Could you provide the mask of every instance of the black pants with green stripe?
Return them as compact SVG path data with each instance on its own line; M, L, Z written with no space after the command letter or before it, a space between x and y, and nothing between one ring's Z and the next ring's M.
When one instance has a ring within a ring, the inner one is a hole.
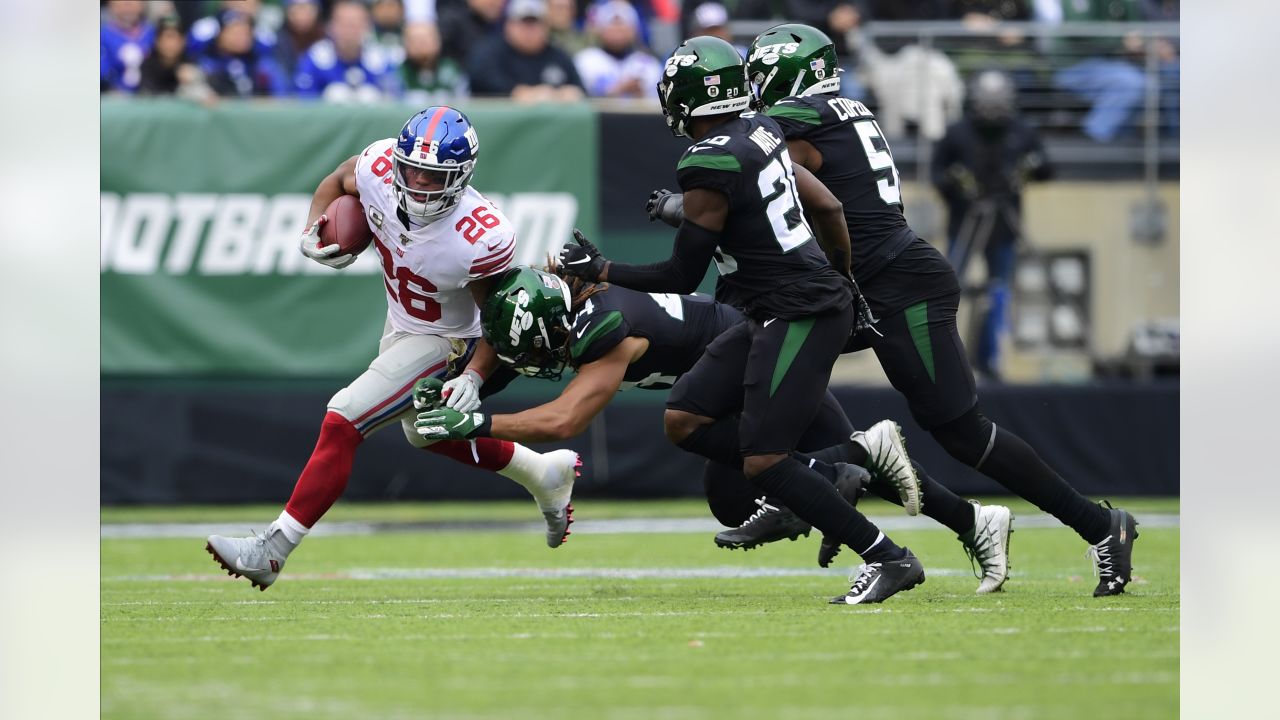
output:
M741 413L739 429L740 447L744 456L786 453L796 448L825 398L832 367L844 345L854 322L852 308L847 306L799 320L767 319L742 322L723 333L709 345L700 359L672 388L667 401L667 408L718 419Z
M959 297L957 293L916 303L901 311L880 319L875 327L884 337L870 333L869 343L892 386L905 397L913 417L922 428L929 430L961 416L976 404L977 398L973 374L957 328L956 319Z
M862 284L861 289L878 321L875 326L876 332L865 330L854 337L845 351L850 352L869 348L873 349L889 381L906 399L913 417L922 428L930 430L959 417L972 408L977 400L972 370L956 324L960 287L954 272L944 257L925 241L917 238L893 262Z

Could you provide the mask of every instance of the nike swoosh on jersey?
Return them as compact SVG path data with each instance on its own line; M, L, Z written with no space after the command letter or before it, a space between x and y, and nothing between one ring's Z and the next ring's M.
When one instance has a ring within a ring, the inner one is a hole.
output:
M767 327L777 319L778 318L772 318L762 323L762 327Z
M576 332L576 337L581 339L586 331L591 325L593 323L589 322L581 328L582 329Z

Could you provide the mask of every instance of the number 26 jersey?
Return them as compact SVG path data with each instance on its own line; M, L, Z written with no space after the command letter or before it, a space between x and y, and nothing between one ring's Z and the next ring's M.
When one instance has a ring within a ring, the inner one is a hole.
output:
M377 251L382 268L391 325L396 331L464 338L480 336L479 310L467 286L472 281L502 272L512 264L515 253L515 226L486 198L469 185L451 212L426 225L417 225L399 208L392 184L393 173L391 157L396 139L388 138L369 145L358 158L355 171L358 192L374 237L372 250Z

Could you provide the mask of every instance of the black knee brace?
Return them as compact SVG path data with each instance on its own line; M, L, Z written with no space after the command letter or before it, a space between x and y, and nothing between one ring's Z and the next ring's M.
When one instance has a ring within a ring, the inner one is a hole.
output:
M984 416L976 404L963 415L933 429L932 434L942 447L953 457L969 466L979 470L989 455L994 444L997 426Z

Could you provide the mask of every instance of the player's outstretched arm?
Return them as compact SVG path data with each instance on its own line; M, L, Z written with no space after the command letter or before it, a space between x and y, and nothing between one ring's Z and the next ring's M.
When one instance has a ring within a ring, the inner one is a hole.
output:
M661 262L644 265L635 265L606 262L598 277L588 279L610 282L620 286L643 292L688 294L696 290L710 264L727 217L729 204L727 196L720 192L698 188L684 193L684 220L677 231L672 256ZM572 274L572 265L564 262L566 254L562 253L562 267Z
M797 190L805 212L813 222L815 232L818 240L832 266L847 277L852 278L850 238L842 204L815 176L802 166L792 165L797 184Z
M557 398L545 404L514 414L486 416L482 413L465 414L443 408L420 413L415 426L420 434L429 439L466 439L474 437L491 437L523 443L566 440L582 433L613 397L621 386L628 365L647 350L648 340L629 336L602 358L582 366L575 377Z

